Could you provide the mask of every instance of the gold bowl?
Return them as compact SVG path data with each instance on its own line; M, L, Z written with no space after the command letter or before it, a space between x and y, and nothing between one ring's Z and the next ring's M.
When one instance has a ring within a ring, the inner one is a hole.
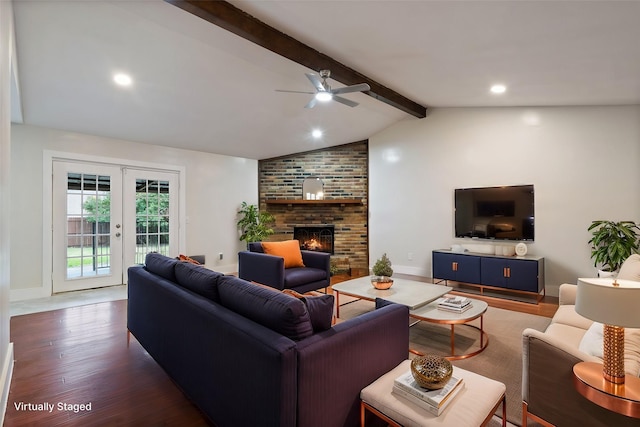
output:
M439 389L445 386L451 377L453 372L453 368L450 361L440 356L430 355L425 355L414 358L411 363L411 372L414 379L421 387L432 390Z
M371 279L372 286L376 289L381 290L385 290L389 289L393 285L393 281L391 278L384 276L373 276Z

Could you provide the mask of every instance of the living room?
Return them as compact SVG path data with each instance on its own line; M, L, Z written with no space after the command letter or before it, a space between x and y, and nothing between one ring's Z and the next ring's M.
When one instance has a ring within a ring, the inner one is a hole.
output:
M588 226L594 219L637 220L640 215L640 100L617 98L578 105L540 100L516 107L496 100L489 106L450 107L445 103L429 109L426 119L395 118L390 125L360 136L334 142L334 146L368 139L368 251L370 264L383 253L390 255L396 272L427 277L431 275L431 251L457 244L494 245L490 242L455 239L453 235L453 191L457 188L525 184L535 185L535 240L527 243L530 254L545 257L546 295L557 296L561 283L574 283L578 277L592 277L596 273L590 255ZM112 161L119 164L169 165L183 172L181 188L183 197L181 253L205 254L209 268L228 273L237 271L237 253L244 248L235 226L237 209L243 201L259 203L259 162L273 156L231 155L226 151L210 152L140 142L135 138L115 138L78 127L71 129L31 124L27 114L23 124L10 124L8 78L2 82L2 250L0 357L3 361L9 350L9 302L51 296L50 261L52 249L43 237L50 187L45 160L60 156L85 161ZM2 76L12 62L4 56L10 48L3 24ZM299 150L277 155L301 153L320 148L299 136ZM599 86L616 86L616 74L613 70ZM287 101L301 110L307 100L304 96ZM291 87L293 76L268 91ZM588 82L577 86L586 93L596 89ZM303 73L296 74L302 80L297 87L304 89L306 82ZM627 66L637 74L638 58ZM233 137L227 137L226 146L233 146ZM508 92L518 93L516 84ZM4 191L9 182L12 192ZM480 92L486 88L468 89Z

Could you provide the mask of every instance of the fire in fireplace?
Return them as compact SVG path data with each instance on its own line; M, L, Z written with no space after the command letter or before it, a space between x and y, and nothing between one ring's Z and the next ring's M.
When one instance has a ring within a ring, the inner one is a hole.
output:
M334 225L322 225L314 226L308 225L306 226L295 226L294 229L293 238L299 241L301 249L321 252L325 252L330 254L334 254Z

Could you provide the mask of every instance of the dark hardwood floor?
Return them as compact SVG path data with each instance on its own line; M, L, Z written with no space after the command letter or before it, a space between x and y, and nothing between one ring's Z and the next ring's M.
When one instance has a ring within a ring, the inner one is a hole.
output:
M133 336L127 344L126 313L126 300L123 300L13 317L11 321L11 340L14 344L15 362L4 426L181 426L206 426L211 425L198 409L192 404L159 366L143 349ZM26 405L53 405L52 411L42 410L16 409L22 402ZM80 404L90 404L90 410L81 410Z
M11 321L11 340L14 344L15 363L4 426L47 426L208 426L212 425L171 380L133 337L127 342L126 318L127 302L123 300L13 317ZM551 317L557 308L557 298L549 298L538 305L487 297L472 296L487 300L491 306ZM30 410L29 406L44 405L53 405L53 410ZM352 278L346 274L332 277L332 284ZM399 275L427 282L431 279ZM85 404L85 410L76 405ZM66 409L59 405L70 405Z

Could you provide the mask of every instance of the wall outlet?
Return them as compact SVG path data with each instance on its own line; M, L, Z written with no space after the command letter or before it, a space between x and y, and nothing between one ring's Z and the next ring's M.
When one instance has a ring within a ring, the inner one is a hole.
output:
M219 253L219 260L223 260L223 253Z
M407 259L410 261L414 260L413 259L413 253L411 252L409 252L407 256Z

